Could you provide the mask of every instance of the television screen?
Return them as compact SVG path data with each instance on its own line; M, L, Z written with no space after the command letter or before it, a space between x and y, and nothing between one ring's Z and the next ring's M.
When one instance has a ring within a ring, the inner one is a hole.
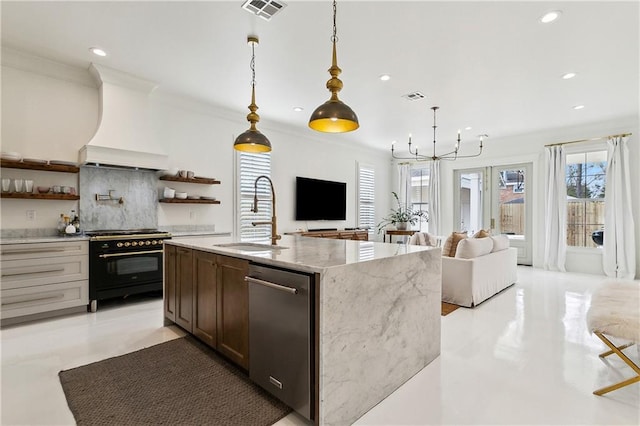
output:
M346 220L346 183L314 179L302 177L296 177L296 201L295 220Z

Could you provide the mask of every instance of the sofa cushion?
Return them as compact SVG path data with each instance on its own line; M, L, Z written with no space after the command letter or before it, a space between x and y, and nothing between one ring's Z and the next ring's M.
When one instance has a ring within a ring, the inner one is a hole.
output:
M455 256L457 246L459 242L467 237L467 232L452 232L452 234L448 237L443 246L442 251L442 256L453 257Z
M484 238L489 237L491 236L490 231L491 230L485 230L481 229L473 235L473 238Z
M490 236L493 241L493 247L491 251L491 252L495 252L503 250L505 250L510 247L510 242L509 238L505 235L500 235L496 236Z
M490 238L468 238L460 241L457 248L455 255L456 258L470 259L485 255L490 253L493 247L493 240Z

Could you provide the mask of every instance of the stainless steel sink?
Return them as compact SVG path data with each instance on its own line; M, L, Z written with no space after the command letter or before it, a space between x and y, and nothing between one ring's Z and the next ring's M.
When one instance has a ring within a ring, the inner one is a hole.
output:
M265 244L255 243L250 243L247 242L243 243L235 243L217 244L214 246L219 247L226 248L243 251L275 251L283 249L288 249L288 247L284 247L282 246Z

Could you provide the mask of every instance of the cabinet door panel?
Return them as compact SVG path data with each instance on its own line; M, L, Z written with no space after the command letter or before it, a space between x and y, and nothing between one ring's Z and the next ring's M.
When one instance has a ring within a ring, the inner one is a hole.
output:
M245 280L248 270L249 261L217 255L217 275L218 279L217 300L217 328L218 350L237 364L248 370L249 353L248 324L248 286Z
M164 307L165 317L174 322L176 319L175 311L176 307L176 246L164 245Z
M215 348L217 343L216 334L216 324L217 276L216 254L198 251L194 251L194 274L193 278L194 290L193 334L210 346Z
M192 250L179 247L176 252L176 317L175 322L187 331L192 332L193 304L193 272L193 257Z

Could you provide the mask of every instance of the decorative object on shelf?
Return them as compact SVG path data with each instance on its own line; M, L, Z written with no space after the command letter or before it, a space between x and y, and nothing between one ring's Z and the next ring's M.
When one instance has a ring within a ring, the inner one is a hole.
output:
M247 115L247 119L251 124L249 129L238 136L234 143L234 148L239 151L254 153L263 153L271 151L271 144L267 137L260 132L256 127L256 123L259 122L260 117L256 112L258 108L255 102L255 44L259 44L259 40L257 36L248 36L247 41L251 45L252 55L250 66L252 73L252 80L251 85L252 89L251 102L249 106L250 113Z
M377 232L379 233L389 225L393 225L399 230L406 230L408 224L414 225L419 221L428 221L428 215L426 211L420 210L413 210L408 208L401 203L396 192L392 192L398 206L397 209L392 209L390 214L383 218L381 222L377 226Z
M480 139L479 146L479 150L477 154L469 155L458 155L461 143L461 133L458 129L457 140L453 150L444 154L436 155L436 131L437 127L436 122L436 112L439 108L438 106L434 106L430 109L433 110L433 155L429 156L423 155L418 153L418 147L413 152L411 146L412 145L411 134L409 135L408 146L408 150L411 155L410 157L402 157L395 154L395 148L394 150L395 140L392 144L391 148L392 158L404 160L426 161L447 160L455 160L458 158L469 158L481 155L483 148L483 139L489 136L485 134L478 135Z
M326 86L331 93L331 98L326 102L315 109L309 120L309 127L314 130L322 132L333 133L343 133L352 131L359 128L359 124L358 119L354 111L347 105L338 99L338 93L343 87L343 83L338 77L342 71L337 64L336 44L338 40L336 33L336 20L337 8L335 0L333 2L333 34L331 39L333 47L332 54L332 65L329 71L331 79L327 81Z
M118 202L118 204L124 204L124 199L121 195L121 197L117 197L113 194L115 194L115 190L108 190L108 194L96 194L96 201L103 202L107 201L108 202Z

